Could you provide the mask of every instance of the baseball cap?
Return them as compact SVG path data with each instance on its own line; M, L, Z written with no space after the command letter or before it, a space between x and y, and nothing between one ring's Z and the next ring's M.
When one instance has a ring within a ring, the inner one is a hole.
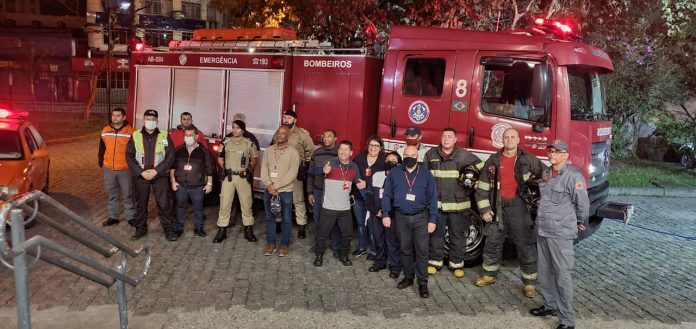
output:
M409 126L406 131L405 135L407 136L411 136L420 135L421 133L421 131L419 127L417 126Z
M283 114L283 115L287 115L293 117L293 118L297 118L297 115L295 111L291 110L286 110Z
M157 111L152 109L149 109L144 112L143 116L153 116L157 118L158 117L158 113Z
M547 145L546 149L550 148L554 148L560 151L568 151L568 146L563 140L559 139L555 139L551 144Z

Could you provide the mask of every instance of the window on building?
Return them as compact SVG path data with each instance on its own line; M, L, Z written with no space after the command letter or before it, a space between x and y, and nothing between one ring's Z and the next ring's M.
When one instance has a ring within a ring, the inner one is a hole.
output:
M172 9L172 0L143 0L143 9L144 7L143 13L149 15L166 16L170 16Z
M152 47L166 47L170 44L168 43L173 40L173 32L164 30L150 30L145 32L145 44Z
M187 19L201 19L201 9L202 5L201 0L183 0L182 3L182 10L184 14Z
M544 115L544 108L534 108L531 102L531 86L533 78L533 70L537 62L516 61L512 65L494 64L485 66L482 88L481 103L481 107L484 112L524 120L536 121Z
M129 38L130 32L130 31L126 29L116 29L111 31L111 33L112 39L114 44L129 44L130 36ZM108 37L106 32L104 32L103 37L104 44L108 44Z
M405 95L414 96L441 96L443 88L446 62L443 58L411 58L406 61L402 90Z

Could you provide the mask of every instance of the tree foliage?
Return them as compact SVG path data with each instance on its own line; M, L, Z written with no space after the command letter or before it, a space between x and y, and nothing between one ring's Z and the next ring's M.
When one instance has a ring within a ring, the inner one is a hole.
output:
M665 103L683 104L696 90L696 59L696 0L662 0L654 1L630 0L365 0L214 0L214 4L232 16L235 27L282 26L297 30L300 37L332 42L337 47L349 46L354 39L362 39L365 27L369 25L386 34L393 25L433 26L447 28L483 30L503 30L527 27L535 17L541 17L570 20L581 29L585 41L606 50L614 61L615 73L606 77L607 104L615 124L613 147L620 153L633 151L639 128L648 121L657 122L660 117L665 116ZM696 120L691 130L696 127Z

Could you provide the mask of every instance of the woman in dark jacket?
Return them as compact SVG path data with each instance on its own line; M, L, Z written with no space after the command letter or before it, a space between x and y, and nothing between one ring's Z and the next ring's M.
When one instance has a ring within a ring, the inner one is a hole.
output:
M366 183L366 191L370 191L372 184L372 173L384 170L384 156L382 155L383 143L382 139L377 136L372 136L368 138L365 150L356 156L353 160L357 165L360 171L362 177ZM367 259L371 260L374 259L375 251L376 247L369 231L369 222L375 220L375 211L370 211L368 217L368 210L366 207L364 197L359 193L353 193L355 201L352 209L358 226L358 244L357 248L353 253L354 257L359 257L367 253L366 245L369 239L370 245L370 254Z

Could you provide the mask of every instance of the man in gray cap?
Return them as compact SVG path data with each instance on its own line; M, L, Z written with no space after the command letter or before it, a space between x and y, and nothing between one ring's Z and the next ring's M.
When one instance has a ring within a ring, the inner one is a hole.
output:
M544 171L540 185L541 198L536 221L538 232L537 248L538 252L538 269L541 295L544 299L544 304L529 311L532 315L537 316L558 315L560 323L557 329L575 328L575 317L573 307L573 286L571 272L575 262L573 246L573 240L577 237L578 231L584 231L589 214L589 203L585 179L582 175L580 169L567 163L569 156L569 146L563 141L557 138L547 148L549 160L551 167Z

